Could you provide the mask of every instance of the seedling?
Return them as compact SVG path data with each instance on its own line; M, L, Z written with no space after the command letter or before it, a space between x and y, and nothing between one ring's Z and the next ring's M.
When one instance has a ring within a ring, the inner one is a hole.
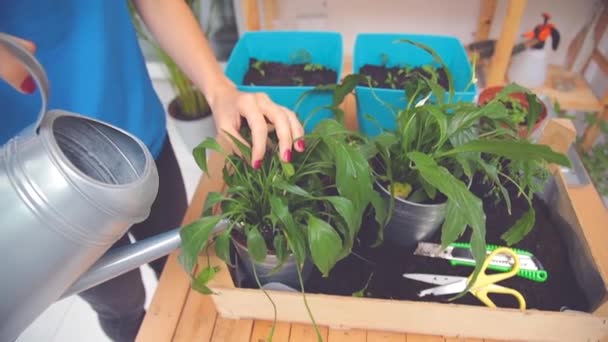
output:
M386 77L385 82L386 83L391 86L391 88L395 89L396 88L396 84L397 80L393 75L391 72L389 72Z
M325 69L323 68L325 67L319 64L309 63L305 65L304 68L305 71L317 71Z
M258 60L253 64L253 68L259 72L262 76L265 76L265 72L263 68L265 63L262 61Z
M295 76L293 77L292 78L292 79L294 83L295 84L299 86L301 86L305 83L303 83L303 79L304 78Z

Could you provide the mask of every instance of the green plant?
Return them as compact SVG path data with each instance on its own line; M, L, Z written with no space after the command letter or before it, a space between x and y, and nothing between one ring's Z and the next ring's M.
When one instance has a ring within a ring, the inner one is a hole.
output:
M170 56L166 53L149 33L145 30L145 26L138 14L132 2L128 1L129 10L137 35L143 40L151 46L164 65L168 74L168 79L174 91L181 110L185 116L193 118L203 116L209 114L210 108L206 99L202 93L196 89L188 77L179 67ZM185 0L194 13L200 13L200 0ZM210 6L216 6L218 1L214 0ZM209 26L211 21L210 20L205 31L209 32Z
M305 83L303 83L303 78L301 77L295 76L293 77L292 78L292 79L296 85L301 86Z
M445 92L434 77L422 76L414 89L410 91L407 105L395 113L396 130L387 130L371 139L377 154L376 171L381 182L409 184L413 189L407 200L418 202L446 202L447 207L444 222L441 228L441 242L444 247L458 239L469 225L472 229L471 240L472 249L477 265L473 274L475 278L486 255L486 217L481 200L470 191L467 185L477 173L482 175L484 182L489 183L497 200L504 200L510 214L510 198L504 184L511 183L519 190L518 196L523 196L530 205L528 210L502 237L508 245L513 245L522 239L534 226L535 214L531 204L533 193L541 188L548 174L546 163L569 165L568 158L546 146L534 144L518 137L515 123L510 110L503 104L511 92L523 92L533 96L529 90L513 84L507 86L496 98L481 106L474 104L453 101L454 91L452 75L439 56L428 46L405 39L400 41L417 46L431 55L446 70L449 87L447 100ZM530 111L541 110L535 106L530 106ZM539 113L527 113L534 118ZM476 80L474 73L470 85Z
M192 275L199 255L213 244L217 256L230 264L229 243L236 234L245 238L248 250L253 262L263 262L269 252L275 254L280 262L274 269L279 269L290 254L294 256L304 301L312 321L316 325L307 303L301 273L302 267L306 259L311 260L324 276L328 276L331 270L338 261L349 255L361 225L363 213L369 206L373 206L378 224L383 225L386 219L386 208L378 193L373 190L374 174L363 150L367 148L366 141L355 133L347 130L335 120L325 120L318 124L312 133L305 137L308 146L305 152L294 155L291 163L282 162L278 156L278 140L275 133L270 134L267 155L259 170L250 168L251 149L235 138L231 140L238 148L240 155L226 152L214 138L209 138L196 147L193 153L196 161L201 169L208 174L206 151L210 149L226 156L222 175L227 189L221 193L210 193L205 204L203 217L184 228L181 233L182 241L182 252L179 257L180 262L191 276L193 288L205 294L213 293L207 284L219 270L210 264L199 265L203 269ZM227 229L216 236L212 236L213 228L222 220L228 223ZM245 127L241 133L248 141L250 132ZM222 209L214 215L211 209L216 206ZM270 297L266 294L273 305L276 320L276 308ZM261 287L257 274L255 274L256 282Z
M263 61L259 60L258 60L254 63L253 63L252 67L259 72L261 76L265 76L265 72L263 68L265 63Z
M396 87L397 78L393 76L391 72L388 72L386 77L385 82L391 86L391 88L395 89Z
M307 71L319 71L324 69L324 66L323 66L319 64L312 63L308 63L304 66L304 70Z
M608 196L608 123L600 118L594 113L585 113L585 123L588 125L597 125L599 128L603 139L599 139L591 148L589 151L581 153L581 158L585 168L589 174L589 176L600 194L604 196Z

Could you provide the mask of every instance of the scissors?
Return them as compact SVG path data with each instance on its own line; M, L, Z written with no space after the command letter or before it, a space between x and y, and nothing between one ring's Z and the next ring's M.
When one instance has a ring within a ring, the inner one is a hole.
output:
M516 276L519 270L519 260L517 254L511 249L504 247L500 247L491 252L485 259L477 279L468 291L489 307L495 308L496 306L488 296L489 293L509 294L515 297L519 303L519 307L522 311L526 309L526 303L524 297L516 290L495 284L498 282ZM418 293L419 298L429 295L437 296L460 293L465 290L473 275L466 277L439 275L433 274L407 273L402 277L437 285L437 286L423 290ZM485 273L491 261L497 254L507 254L513 259L513 267L508 271L489 275Z

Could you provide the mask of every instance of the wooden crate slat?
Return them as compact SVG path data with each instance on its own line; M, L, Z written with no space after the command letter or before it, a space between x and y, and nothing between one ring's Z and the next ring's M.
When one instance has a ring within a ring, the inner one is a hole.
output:
M183 311L182 316L177 326L173 340L174 342L205 341L209 341L213 333L217 315L214 303L210 297L199 293L190 289L186 304Z
M370 342L407 342L406 334L381 331L367 331L367 341Z
M444 342L445 338L441 336L428 335L414 334L409 334L408 332L407 337L407 342Z

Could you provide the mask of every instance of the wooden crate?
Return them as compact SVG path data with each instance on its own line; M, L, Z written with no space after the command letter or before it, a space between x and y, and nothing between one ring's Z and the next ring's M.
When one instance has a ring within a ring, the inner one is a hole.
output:
M593 313L573 312L551 312L536 310L522 311L502 308L492 309L480 306L349 297L317 294L307 294L308 302L324 337L330 336L358 336L368 340L376 334L396 337L400 340L414 336L426 335L504 340L547 341L608 341L608 255L606 226L608 218L600 198L592 184L576 184L568 182L558 168L553 168L555 174L551 204L567 222L572 242L568 249L573 253L572 262L576 264L577 276L589 286L585 289L596 304ZM204 296L191 289L188 276L176 263L177 252L171 255L141 329L137 341L247 341L257 341L266 334L273 316L272 306L261 290L236 288L226 265L211 252L211 263L220 267L220 271L209 286L218 294ZM276 337L288 336L290 341L310 341L314 334L300 293L268 291L277 306L279 324ZM209 161L210 177L203 176L184 222L189 223L200 216L207 192L222 190L221 177L222 159L218 154L212 154ZM552 146L555 150L566 152L574 138L574 129L569 120L551 119L545 126L538 142ZM344 105L348 126L354 130L357 126L353 99L350 95Z

